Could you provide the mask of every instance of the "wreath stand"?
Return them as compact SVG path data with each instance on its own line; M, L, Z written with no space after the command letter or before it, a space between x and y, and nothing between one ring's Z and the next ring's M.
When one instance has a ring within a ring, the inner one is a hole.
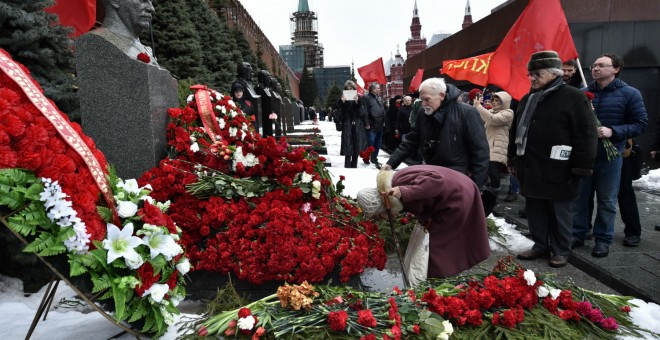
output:
M49 310L51 306L60 281L63 281L81 298L93 309L122 330L121 332L108 339L117 338L125 334L131 334L138 340L144 336L123 323L119 323L102 309L94 303L94 299L103 294L105 290L100 292L90 298L73 284L61 273L50 262L40 255L33 254L40 260L54 273L34 317L28 332L25 338L26 340L30 339L42 315L45 322ZM0 216L0 222L4 225L23 243L27 246L29 244L25 238L9 227L6 218L12 214L5 216Z

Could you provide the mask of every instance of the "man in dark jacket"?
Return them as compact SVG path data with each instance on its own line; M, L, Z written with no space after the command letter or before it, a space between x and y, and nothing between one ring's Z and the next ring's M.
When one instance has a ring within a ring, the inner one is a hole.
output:
M617 197L620 187L621 174L623 159L619 157L610 160L602 142L603 138L608 138L617 149L622 154L627 139L636 137L642 134L648 123L647 113L640 92L618 78L623 68L623 59L615 54L602 54L594 63L591 68L594 81L589 84L588 90L596 95L592 101L595 112L602 125L597 131L599 140L597 157L593 169L593 176L582 180L579 197L575 204L576 208L573 223L573 247L583 246L589 226L589 199L592 191L596 191L597 203L596 217L593 227L593 234L595 241L595 245L592 251L592 257L606 257L609 253L609 245L613 242L614 226L617 210ZM635 246L639 244L639 238L641 234L641 226L637 223L627 223L625 230L624 245ZM631 204L636 205L633 194Z
M403 102L401 106L398 111L395 126L395 134L399 136L399 137L402 142L405 137L411 130L411 125L409 120L412 107L412 97L408 95L403 97Z
M425 164L444 166L465 174L472 178L481 192L486 182L489 163L489 149L484 127L478 111L473 107L457 101L460 91L455 86L446 84L442 78L429 78L420 85L420 98L422 102L422 110L417 115L415 125L407 135L405 139L383 167L384 169L395 168L407 157L413 156L420 147Z
M589 101L582 91L565 84L562 79L561 60L555 51L541 51L533 54L528 64L528 76L531 82L531 91L520 100L511 129L508 156L509 160L515 167L514 171L521 184L521 194L526 197L527 215L530 231L534 244L531 249L516 255L520 260L530 260L540 258L550 258L549 265L555 267L565 266L570 254L572 220L571 215L571 205L574 198L578 195L579 177L591 175L596 152L597 139L595 122Z
M367 134L370 146L373 146L375 150L371 155L371 160L373 163L377 163L377 157L382 141L385 116L385 110L378 98L380 91L380 85L373 81L369 86L369 92L362 98L365 111L367 112L368 120L368 125L364 128L367 130Z

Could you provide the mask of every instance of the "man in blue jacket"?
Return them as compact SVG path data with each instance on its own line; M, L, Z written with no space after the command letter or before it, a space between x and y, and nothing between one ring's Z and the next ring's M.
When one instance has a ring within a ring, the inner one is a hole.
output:
M620 185L622 162L621 156L609 161L602 140L608 138L621 154L627 139L636 137L642 134L648 123L647 113L640 92L619 79L623 66L622 58L613 54L603 54L594 63L591 68L594 81L589 84L588 90L594 93L595 97L592 101L595 112L602 125L598 130L598 150L592 176L582 178L579 196L575 203L575 213L573 221L573 248L583 246L588 230L589 223L588 212L589 206L588 202L592 190L596 191L597 203L596 217L593 227L593 233L595 240L595 245L592 251L592 257L606 257L609 253L609 247L613 240L615 218L617 211L617 197ZM639 237L640 231L626 230L626 238Z

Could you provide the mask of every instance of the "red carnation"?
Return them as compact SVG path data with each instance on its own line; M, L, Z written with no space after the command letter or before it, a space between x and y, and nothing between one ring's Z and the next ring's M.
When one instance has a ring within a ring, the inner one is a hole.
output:
M420 334L420 328L419 324L415 324L413 327L413 332L416 334Z
M362 310L358 311L358 323L363 326L368 327L376 327L377 323L377 322L373 315L371 310L369 309L364 309L366 310Z
M137 270L137 276L141 283L134 289L139 296L143 296L144 292L149 289L152 285L160 280L160 274L154 274L154 269L150 263L146 262Z
M332 331L339 332L346 330L346 323L348 318L348 314L345 311L341 310L336 312L330 312L328 315L328 321L329 327Z
M137 59L145 63L150 63L150 58L148 54L143 52L137 55Z
M587 91L585 92L584 92L587 97L590 101L594 99L595 98L595 94L593 92Z
M621 307L621 311L625 313L630 313L631 309L631 307L626 305L626 306Z
M238 315L239 318L244 318L251 315L252 314L250 309L244 307L239 310Z

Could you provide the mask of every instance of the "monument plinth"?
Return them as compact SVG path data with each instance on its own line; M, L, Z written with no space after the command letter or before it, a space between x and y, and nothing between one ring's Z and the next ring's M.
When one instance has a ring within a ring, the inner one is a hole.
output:
M81 111L81 121L84 133L94 139L98 148L105 154L108 161L115 166L119 176L123 178L138 178L146 171L155 166L166 156L167 147L166 128L168 119L167 108L178 107L177 82L168 71L157 66L131 58L114 44L111 37L104 36L91 32L76 39L78 81Z

